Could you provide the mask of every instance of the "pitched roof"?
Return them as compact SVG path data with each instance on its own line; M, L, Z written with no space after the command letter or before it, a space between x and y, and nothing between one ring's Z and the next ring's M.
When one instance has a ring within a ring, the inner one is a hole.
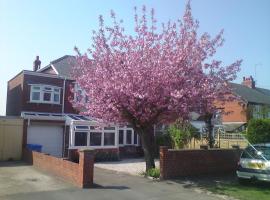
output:
M74 56L69 55L65 55L65 56L59 58L51 62L50 64L43 68L38 71L41 72L45 72L47 69L52 68L55 72L57 74L60 76L65 77L71 79L72 77L71 78L72 67L76 65L77 61L76 62L76 57Z
M253 103L263 104L267 104L270 105L270 90L261 88L256 88L256 87L253 89L241 84L231 83L230 84L234 93L242 98L248 102Z

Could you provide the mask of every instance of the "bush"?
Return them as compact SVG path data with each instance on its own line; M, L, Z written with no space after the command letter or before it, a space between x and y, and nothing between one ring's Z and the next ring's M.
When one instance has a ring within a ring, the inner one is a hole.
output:
M150 177L156 178L156 179L160 177L160 169L158 168L152 168L148 170L147 169L146 175Z
M249 142L254 143L263 143L270 142L270 119L251 119L248 124L247 133L247 137L249 141Z
M169 134L167 133L163 134L157 135L155 137L156 145L159 146L169 146L170 148L171 144L171 139Z
M177 122L170 126L168 130L168 132L170 136L172 142L172 146L174 149L178 149L182 148L189 143L191 139L197 135L197 129L192 126L191 124L185 121L177 121Z

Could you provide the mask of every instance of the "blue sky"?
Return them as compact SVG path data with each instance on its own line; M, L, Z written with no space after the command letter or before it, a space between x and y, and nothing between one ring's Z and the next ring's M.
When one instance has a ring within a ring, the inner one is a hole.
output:
M76 44L83 53L90 46L91 42L91 30L96 29L98 22L98 17L101 13L105 18L105 23L109 16L109 12L112 8L122 20L123 19L128 31L132 31L133 17L133 6L140 7L145 4L149 10L152 6L156 11L156 16L159 23L165 22L169 19L175 20L182 17L185 4L185 0L144 0L131 1L117 0L99 0L95 1L71 0L48 0L44 1L26 0L0 0L0 111L0 115L5 115L6 95L7 81L24 69L31 70L33 61L36 55L39 55L43 66L47 65L51 61L67 54L75 54L73 48ZM213 36L223 28L225 29L225 43L223 47L219 49L216 58L221 59L225 64L229 64L238 59L243 59L242 69L238 76L237 82L241 82L243 76L254 75L258 86L270 89L270 0L192 0L192 8L194 17L200 21L200 32L208 32Z

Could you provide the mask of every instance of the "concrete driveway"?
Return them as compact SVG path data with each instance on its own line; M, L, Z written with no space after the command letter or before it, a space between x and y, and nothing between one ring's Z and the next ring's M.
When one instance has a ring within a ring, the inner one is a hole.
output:
M80 189L53 176L42 172L32 167L20 162L6 163L0 163L0 199L3 200L81 200L105 200L109 199L126 200L126 199L133 200L165 200L185 200L189 199L204 200L224 199L208 193L197 188L193 188L185 187L185 184L172 181L165 181L159 182L150 180L140 177L132 176L125 174L117 173L99 168L95 168L95 187L90 189Z
M95 163L95 167L115 171L120 173L124 173L134 175L141 175L146 169L144 158L134 158L130 159L124 159L119 161L105 162L99 162ZM159 167L159 160L155 160L155 163L156 167Z

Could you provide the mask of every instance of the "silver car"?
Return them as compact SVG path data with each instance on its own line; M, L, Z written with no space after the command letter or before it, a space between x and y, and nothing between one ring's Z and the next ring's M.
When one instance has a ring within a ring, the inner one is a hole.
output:
M240 181L251 179L253 179L270 182L270 143L265 143L267 144L257 144L250 146L247 147L243 152L240 158L240 160L238 164L237 175Z

